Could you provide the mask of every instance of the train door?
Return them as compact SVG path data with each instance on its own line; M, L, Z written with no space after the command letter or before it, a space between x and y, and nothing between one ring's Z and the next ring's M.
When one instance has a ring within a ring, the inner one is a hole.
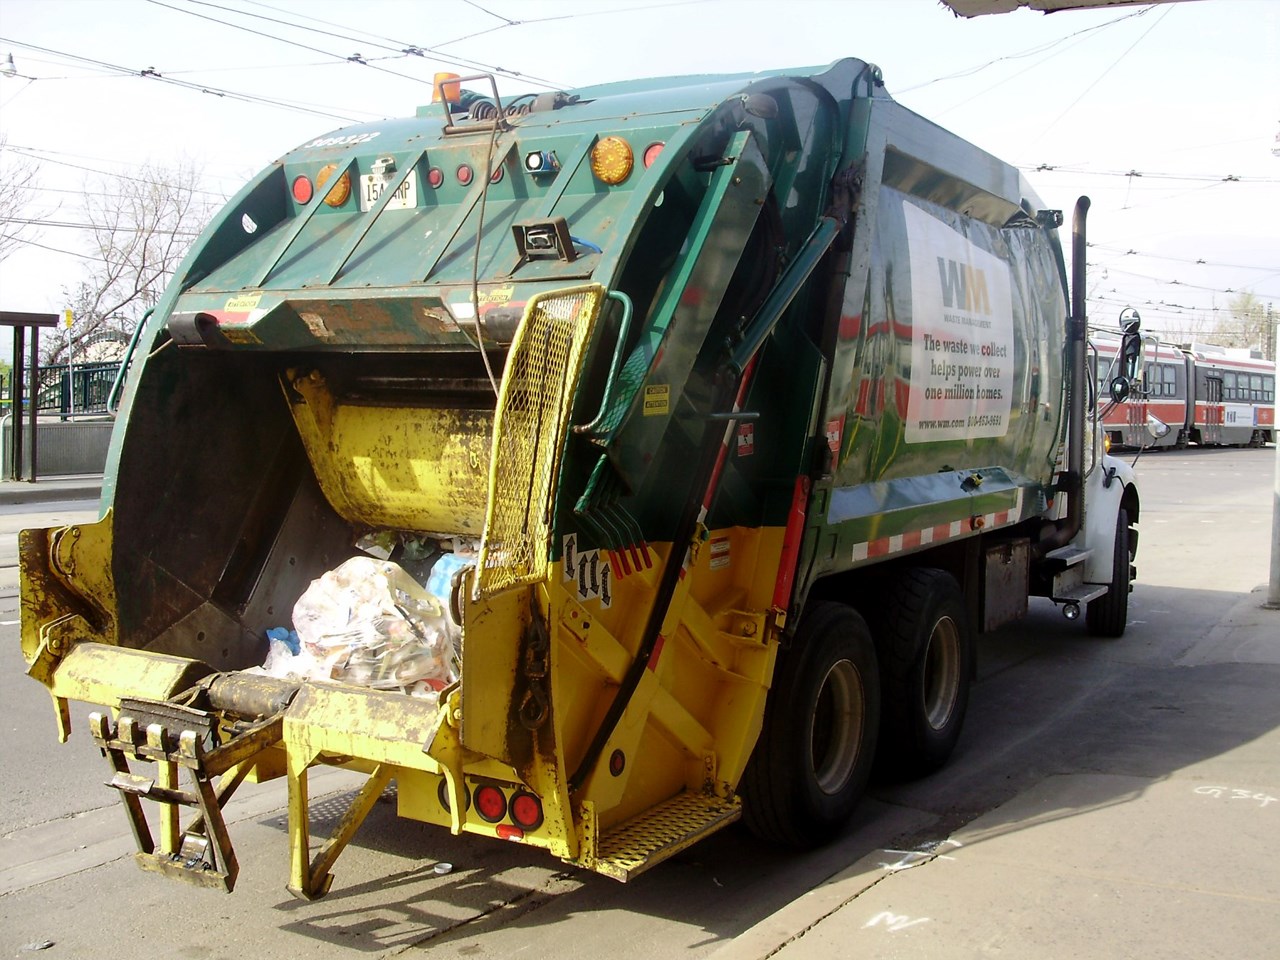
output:
M1205 409L1204 426L1202 430L1201 442L1205 444L1219 444L1223 442L1222 432L1223 422L1223 383L1220 376L1205 376Z

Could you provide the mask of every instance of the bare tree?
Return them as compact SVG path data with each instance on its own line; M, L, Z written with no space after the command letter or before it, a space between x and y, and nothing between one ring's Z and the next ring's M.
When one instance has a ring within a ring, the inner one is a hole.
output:
M36 167L30 160L16 155L7 148L7 137L0 134L0 262L33 233L30 208L36 183Z
M62 292L74 315L73 336L77 344L95 341L112 332L130 333L147 310L156 304L183 257L219 204L201 188L201 172L191 161L185 161L174 168L146 164L130 175L103 179L85 188L82 213L90 229L92 256L82 280ZM62 338L50 338L44 356L45 363L57 363L64 357L68 342Z

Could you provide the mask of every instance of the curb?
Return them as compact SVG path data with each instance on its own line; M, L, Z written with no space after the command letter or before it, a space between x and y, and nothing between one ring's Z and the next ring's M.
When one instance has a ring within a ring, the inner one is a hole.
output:
M0 481L0 506L7 506L70 500L96 500L101 496L102 479L94 477L86 478L55 478L47 480L27 481Z

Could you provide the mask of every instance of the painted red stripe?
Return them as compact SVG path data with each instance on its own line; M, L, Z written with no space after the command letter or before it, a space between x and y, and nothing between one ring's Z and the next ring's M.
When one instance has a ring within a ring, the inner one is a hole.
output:
M656 639L654 647L647 664L647 669L655 672L658 661L665 645L665 637L660 633Z
M773 596L773 607L780 610L787 610L791 596L797 560L802 540L810 488L810 480L804 476L798 476L793 487L793 497L788 516Z

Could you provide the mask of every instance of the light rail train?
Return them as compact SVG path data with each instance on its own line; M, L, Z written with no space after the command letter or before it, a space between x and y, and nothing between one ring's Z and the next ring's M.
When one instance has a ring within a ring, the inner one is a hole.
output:
M1148 339L1144 344L1140 378L1127 404L1112 403L1109 386L1115 375L1121 339L1117 333L1091 331L1091 338L1098 406L1103 427L1112 447L1145 448L1200 446L1258 446L1276 440L1276 362L1242 355L1242 351L1198 343L1180 345ZM1156 437L1149 425L1161 422L1169 426L1168 432Z

